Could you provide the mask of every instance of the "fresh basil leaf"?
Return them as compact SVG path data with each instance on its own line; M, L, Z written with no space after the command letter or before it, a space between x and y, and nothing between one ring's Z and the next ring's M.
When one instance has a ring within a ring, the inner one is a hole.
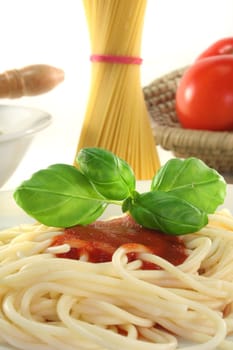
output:
M90 182L79 170L72 166L63 164L55 164L46 169L36 172L29 180L25 181L18 187L14 193L14 197L16 202L24 211L37 220L45 225L57 227L67 227L79 224L88 224L96 220L103 212L107 205L104 198L98 193Z
M78 154L76 160L78 164L80 170L95 186L98 192L102 194L106 198L112 200L123 200L129 196L130 196L131 192L135 190L135 182L136 184L135 176L132 169L126 162L109 151L101 148L83 148Z
M195 206L209 213L213 213L217 208L217 207L223 203L226 193L226 184L224 178L215 170L209 167L202 161L196 158L192 157L184 160L178 159L171 159L162 167L159 170L152 180L151 189L153 191L162 191L170 193L174 196L184 199Z
M137 193L132 197L125 200L122 207L124 212L128 211L130 213L137 223L147 228L154 229L167 233L176 235L180 235L198 231L208 223L208 219L207 214L181 198L176 197L169 193L157 191L155 192L148 192L141 194Z

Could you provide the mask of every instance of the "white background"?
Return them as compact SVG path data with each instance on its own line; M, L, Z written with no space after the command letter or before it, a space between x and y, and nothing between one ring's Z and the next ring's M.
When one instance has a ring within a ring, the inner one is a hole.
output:
M10 103L37 107L45 110L53 115L53 124L41 133L37 135L24 159L14 174L2 189L12 189L33 172L52 163L61 162L72 163L74 157L85 112L89 86L90 54L89 40L83 8L81 0L0 0L1 12L0 30L1 36L1 46L0 73L10 69L23 67L27 65L43 63L62 68L65 72L65 81L50 92L39 96L12 100L2 99L1 104ZM226 36L233 36L233 0L148 0L143 36L142 49L143 64L141 68L141 77L142 87L154 79L172 70L192 63L198 54L215 41ZM160 156L165 156L163 151Z

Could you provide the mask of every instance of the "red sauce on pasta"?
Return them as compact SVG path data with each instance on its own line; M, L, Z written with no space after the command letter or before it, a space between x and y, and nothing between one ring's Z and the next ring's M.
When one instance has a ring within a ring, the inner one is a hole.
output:
M140 252L137 252L138 248L143 247L144 251L157 255L165 259L174 265L179 265L186 259L187 255L183 241L179 237L166 234L153 230L147 229L139 225L129 216L123 216L118 218L106 221L100 220L85 226L77 226L65 229L63 234L57 236L53 239L52 246L58 246L66 243L70 245L70 250L66 253L55 254L59 257L73 259L79 259L82 255L86 256L89 262L98 263L111 261L113 254L118 247L123 246L127 249L134 251L127 253L128 261L133 261L139 257ZM142 269L157 269L158 267L149 262L143 261Z

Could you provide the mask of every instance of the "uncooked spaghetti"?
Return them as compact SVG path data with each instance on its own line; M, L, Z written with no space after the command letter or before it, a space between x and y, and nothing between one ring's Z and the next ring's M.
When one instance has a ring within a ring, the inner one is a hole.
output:
M122 246L116 250L111 261L104 263L92 263L85 261L57 258L56 254L70 250L69 245L50 246L54 236L63 234L62 230L37 224L23 225L0 232L0 304L0 343L13 346L17 349L56 350L60 349L75 350L107 349L116 350L154 350L195 349L202 350L223 349L232 349L233 343L227 336L233 332L233 260L232 256L233 242L233 217L226 211L209 216L209 224L199 232L181 237L187 247L188 257L182 264L175 266L162 258L149 253L139 246L139 259L128 263L127 256L130 250ZM141 270L141 261L149 261L161 267L161 270ZM197 345L181 347L179 342L181 337Z
M159 167L159 160L142 91L140 79L140 55L142 31L147 0L121 0L117 1L111 0L98 0L94 1L83 0L89 29L92 53L92 68L90 94L86 112L78 146L78 151L84 147L92 146L106 148L127 161L134 170L137 179L151 179Z

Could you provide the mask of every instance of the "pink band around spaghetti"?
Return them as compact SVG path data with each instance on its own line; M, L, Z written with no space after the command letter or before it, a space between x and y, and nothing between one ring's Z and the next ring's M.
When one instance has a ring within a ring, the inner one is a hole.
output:
M92 62L104 62L109 63L128 64L135 64L140 65L142 62L142 58L138 57L128 56L108 55L102 55L94 54L90 56L91 63Z

